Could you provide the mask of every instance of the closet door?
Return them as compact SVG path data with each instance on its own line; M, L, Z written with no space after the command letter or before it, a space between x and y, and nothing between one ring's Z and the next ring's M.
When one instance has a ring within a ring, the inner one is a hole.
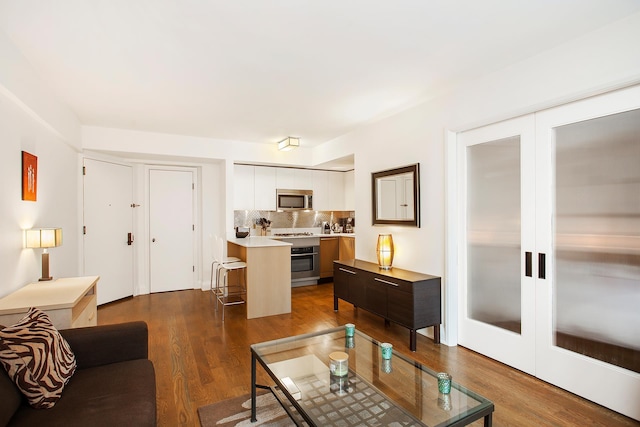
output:
M536 376L570 391L636 419L640 419L640 87L584 100L536 114L538 149L537 246L546 256L547 285L537 287L537 333Z
M462 232L459 257L462 268L460 275L459 340L460 344L528 373L533 373L535 366L535 279L533 272L535 265L535 168L534 121L532 115L458 134L459 180L460 184L459 203L462 207L459 228Z

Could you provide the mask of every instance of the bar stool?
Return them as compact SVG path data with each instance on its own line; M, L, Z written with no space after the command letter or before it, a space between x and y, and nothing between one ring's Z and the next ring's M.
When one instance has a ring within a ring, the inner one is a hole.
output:
M231 257L226 258L222 257L224 240L215 236L214 261L212 265L212 275L210 287L216 299L216 312L218 309L218 303L222 304L222 321L224 321L224 307L230 305L237 305L245 303L244 297L246 290L244 279L246 268L246 263L239 260L239 258ZM229 284L229 272L236 271L239 276L236 284ZM215 288L213 286L213 277L214 269L216 273ZM235 258L237 261L231 261ZM213 266L216 265L215 270Z
M213 291L213 287L214 271L217 273L220 264L224 263L239 262L242 260L237 257L223 257L223 249L224 241L220 236L215 235L211 237L211 247L213 256L213 260L211 266L210 291Z

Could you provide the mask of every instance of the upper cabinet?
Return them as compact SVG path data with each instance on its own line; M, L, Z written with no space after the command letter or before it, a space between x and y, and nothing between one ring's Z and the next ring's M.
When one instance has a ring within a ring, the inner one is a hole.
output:
M313 189L313 173L314 171L306 169L288 168L274 168L276 171L276 188L281 189L285 189L308 190Z
M344 185L344 210L351 211L355 211L355 175L353 170L343 173Z
M243 165L234 165L234 210L276 210L276 189L286 189L313 190L313 209L326 211L345 210L354 210L353 171L349 173L306 169Z
M255 209L255 203L254 199L255 191L255 179L254 175L256 167L248 165L234 165L234 210L251 210Z
M275 210L276 206L276 184L277 168L271 167L255 167L255 175L254 173L255 181L255 195L254 197L256 210Z
M313 170L305 169L294 169L294 185L293 189L308 190L313 189Z
M295 183L294 169L290 168L276 168L276 188L285 189L295 189Z
M313 205L315 210L328 210L328 206L330 206L329 191L330 184L328 179L329 173L328 171L318 170L312 170L313 178Z

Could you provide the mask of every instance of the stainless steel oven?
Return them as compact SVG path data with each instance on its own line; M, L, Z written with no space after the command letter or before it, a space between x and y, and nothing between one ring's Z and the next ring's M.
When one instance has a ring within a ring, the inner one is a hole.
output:
M292 287L317 284L319 277L320 260L319 257L319 237L300 237L298 238L283 238L281 240L292 244L291 251L291 277Z

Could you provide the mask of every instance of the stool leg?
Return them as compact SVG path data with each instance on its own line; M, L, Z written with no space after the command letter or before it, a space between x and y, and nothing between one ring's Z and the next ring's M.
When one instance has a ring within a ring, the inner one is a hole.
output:
M226 269L223 274L223 281L224 279L222 290L222 322L224 322L225 316L225 297L226 299L225 293L225 289L228 279L228 272Z
M215 292L216 304L215 311L218 311L218 298L219 294L220 274L220 270L223 269L220 264L219 264L216 269L216 281Z

